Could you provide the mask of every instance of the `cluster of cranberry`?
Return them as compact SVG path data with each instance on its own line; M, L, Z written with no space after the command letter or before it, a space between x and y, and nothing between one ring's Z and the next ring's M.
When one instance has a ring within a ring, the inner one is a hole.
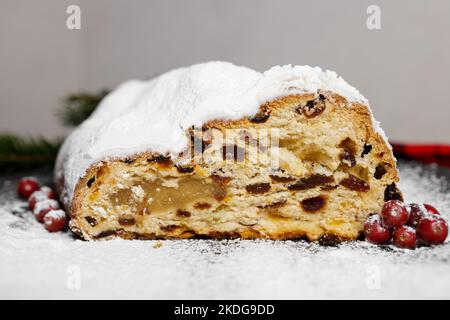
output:
M28 199L28 207L33 213L35 217L39 222L43 222L46 229L50 232L56 232L65 229L67 222L66 213L60 208L55 192L50 188L46 186L41 187L38 181L34 178L30 177L20 179L17 189L18 194L21 198Z
M364 225L364 231L366 239L370 242L377 244L387 244L391 239L396 247L412 249L419 245L437 245L441 244L446 240L448 233L448 224L436 208L428 204L417 204L413 203L406 205L402 202L398 200L390 200L385 203L383 207L380 215L376 214L369 216Z

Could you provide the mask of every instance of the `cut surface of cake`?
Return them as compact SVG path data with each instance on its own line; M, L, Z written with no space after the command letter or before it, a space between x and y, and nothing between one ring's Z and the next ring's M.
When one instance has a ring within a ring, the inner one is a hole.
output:
M383 132L373 117L367 101L361 94L333 72L307 66L277 66L263 73L224 62L209 62L171 71L148 81L128 81L121 85L104 99L93 114L67 138L59 154L55 170L55 181L63 203L70 214L70 229L86 240L118 238L130 239L223 238L306 239L327 243L358 238L368 215L379 211L386 200L401 199L402 195L396 186L398 176L395 159Z

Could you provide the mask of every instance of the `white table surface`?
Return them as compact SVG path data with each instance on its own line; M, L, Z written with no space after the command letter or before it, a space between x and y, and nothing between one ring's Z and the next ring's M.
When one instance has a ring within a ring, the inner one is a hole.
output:
M414 250L402 250L391 246L379 247L360 241L341 245L337 247L324 247L302 241L217 241L195 240L161 241L162 246L158 248L155 241L131 241L119 240L96 242L87 242L75 239L69 232L49 234L24 208L26 203L17 199L15 193L16 176L0 177L0 298L79 299L107 298L138 299L262 299L345 298L355 299L370 298L450 298L450 243L429 249L425 247ZM401 182L400 186L409 202L428 202L439 208L446 217L450 215L449 170L431 166L422 166L400 163ZM44 173L40 178L45 179L50 177Z

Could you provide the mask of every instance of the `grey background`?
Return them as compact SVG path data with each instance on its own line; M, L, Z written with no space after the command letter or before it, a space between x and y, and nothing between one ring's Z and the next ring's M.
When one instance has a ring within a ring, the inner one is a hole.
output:
M450 68L450 1L363 1L237 0L222 1L190 0L123 1L119 0L48 0L42 1L0 0L0 132L15 132L25 134L40 134L48 137L67 134L68 130L60 126L54 115L64 95L81 90L94 90L113 87L128 78L145 78L177 67L210 60L226 60L262 71L276 64L303 64L316 65L336 71L368 98L376 116L392 140L422 142L450 142L450 105L448 96ZM82 15L82 30L68 30L66 26L66 7L71 4L80 4ZM368 30L366 26L367 8L371 3L381 7L381 30Z

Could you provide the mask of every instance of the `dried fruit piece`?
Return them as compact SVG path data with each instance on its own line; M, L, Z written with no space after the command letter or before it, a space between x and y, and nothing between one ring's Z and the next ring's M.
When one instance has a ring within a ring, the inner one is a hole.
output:
M338 246L336 245L340 244L341 240L339 237L334 234L324 234L323 237L322 235L318 241L320 245L327 246Z
M384 194L384 199L385 201L394 200L398 200L403 202L403 197L401 192L397 187L395 183L392 183L386 187Z
M417 243L417 239L416 232L412 227L408 226L401 226L394 231L393 236L393 242L397 247L402 248L412 249L416 247Z
M379 164L376 168L375 170L374 177L379 180L379 178L380 180L383 176L387 171L385 167L381 164Z
M180 228L180 226L176 225L169 225L165 226L161 226L160 229L167 232L172 232Z
M210 176L213 181L214 182L219 185L222 186L224 186L228 184L232 179L231 177L222 176L215 174L214 174Z
M127 215L122 215L124 216L120 216L118 220L119 224L123 226L130 226L135 224L136 222L134 217Z
M211 204L209 203L204 202L200 202L195 204L194 203L194 208L196 209L203 210L211 208Z
M381 216L385 224L391 227L397 228L402 226L408 221L409 217L409 212L401 201L395 200L390 200L384 204L381 212Z
M226 196L226 189L224 187L220 187L213 191L213 196L216 201L220 202L224 200Z
M230 177L225 177L214 174L210 176L213 181L217 186L218 187L214 189L213 194L214 199L219 202L223 200L225 200L224 199L226 195L226 185L233 179Z
M176 215L182 217L190 217L191 215L191 213L189 211L178 209Z
M88 223L89 225L93 226L93 227L97 225L97 221L94 217L88 216L86 216L85 219Z
M302 200L301 203L302 208L306 211L311 212L317 211L321 209L325 206L326 202L325 198L321 196L311 198Z
M91 177L87 182L88 189L89 187L90 189L93 183L94 183L96 179L95 177Z
M291 177L278 176L274 175L270 175L268 176L272 179L271 180L277 183L284 183L291 182L295 180L295 178Z
M118 233L114 230L107 230L103 231L98 234L93 238L98 239L106 237L113 235L115 235Z
M355 191L362 192L366 192L370 190L370 188L369 184L365 181L353 175L349 174L348 177L340 181L340 184L348 189Z
M254 115L255 116L249 117L249 121L253 123L263 123L267 121L270 116L270 110L265 106L263 106L259 108L261 109Z
M263 209L272 209L281 207L285 205L286 203L286 199L282 199L284 200L277 201L270 204L266 204L257 206L258 208Z
M171 157L169 156L160 155L156 155L152 157L146 160L148 161L146 162L153 163L151 162L165 165L170 165L172 162Z
M72 226L71 229L72 233L73 233L80 238L83 238L83 234L79 228Z
M124 158L126 159L123 160L121 161L127 164L130 164L135 161L135 159L129 158Z
M309 100L306 104L302 106L298 106L296 109L297 112L304 115L304 116L308 118L312 118L317 116L323 113L326 108L325 101L325 97L321 94L320 94L313 100Z
M195 167L194 166L190 167L192 166L186 166L176 165L177 171L180 173L192 173L194 171Z
M251 184L246 186L246 189L248 193L255 194L262 194L268 192L270 189L271 188L270 183L254 183L256 184Z
M124 188L116 188L108 194L109 201L116 206L121 205L130 205L135 208L130 212L123 212L119 211L118 213L128 213L148 215L157 213L170 208L187 208L194 200L198 199L196 202L209 199L213 198L218 189L223 189L221 186L208 179L197 177L199 176L183 176L175 179L171 176L165 182L160 178L153 180L135 177L131 185Z
M334 182L334 177L332 176L328 176L319 174L315 174L311 176L306 178L303 178L292 184L288 186L288 189L292 191L296 191L310 189L314 188L318 186L323 185Z
M363 146L363 150L361 154L361 157L363 157L367 154L371 152L372 148L372 145L368 144L366 144Z
M342 153L340 155L340 159L343 164L350 168L355 166L356 164L355 154L356 144L349 138L345 138L339 145L339 147L343 149Z
M355 166L356 164L355 156L354 155L351 150L347 149L343 149L345 150L341 153L340 158L341 162L350 168Z

